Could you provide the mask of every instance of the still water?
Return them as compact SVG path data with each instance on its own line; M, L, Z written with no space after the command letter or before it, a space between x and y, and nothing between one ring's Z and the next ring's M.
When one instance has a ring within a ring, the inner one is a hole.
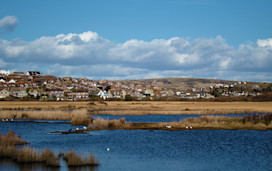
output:
M72 149L85 155L92 153L97 159L101 165L93 169L98 171L111 170L193 170L272 170L272 131L234 130L201 130L179 131L162 131L158 130L154 131L144 130L114 130L90 131L86 134L70 134L66 135L49 133L56 131L66 131L70 129L75 129L76 127L69 124L45 123L29 123L8 122L4 123L0 123L0 134L6 134L10 129L14 130L16 134L20 134L23 139L31 143L31 146L41 151L46 147L50 149L56 153L65 152ZM18 170L22 169L15 165L11 165L0 163L0 170ZM59 170L68 170L63 163ZM146 119L152 116L136 116L143 118L137 120ZM36 170L45 170L39 166ZM110 151L105 150L110 147ZM160 115L159 117L168 117Z

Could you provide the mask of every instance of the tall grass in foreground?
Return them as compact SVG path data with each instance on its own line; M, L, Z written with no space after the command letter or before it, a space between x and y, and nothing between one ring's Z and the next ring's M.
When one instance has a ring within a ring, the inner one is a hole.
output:
M105 129L110 128L124 128L128 127L132 125L130 122L126 122L125 118L116 119L108 120L110 119L105 119L98 117L90 123L89 126L91 128Z
M26 144L26 142L22 140L21 141L17 135L16 137L14 133L12 130L6 135L1 135L0 142L0 158L10 158L16 162L21 163L41 163L51 167L59 167L60 165L59 160L55 155L53 152L48 149L44 149L41 153L35 149L29 146L26 146L20 149L16 148L16 145L19 145ZM91 153L89 158L85 157L81 155L78 155L74 152L67 152L63 158L66 160L68 166L94 166L98 165L98 163L94 156ZM16 140L15 142L14 140L14 136Z
M99 164L95 158L91 153L88 159L87 157L86 157L80 154L76 154L74 151L70 151L66 153L63 158L67 163L68 166L73 166L71 167L78 166L97 166Z
M59 167L59 162L55 156L54 153L47 149L45 153L44 150L42 154L33 148L29 147L31 146L23 147L22 149L18 149L14 146L0 146L0 157L9 158L19 163L44 163L48 166Z
M22 145L27 144L29 143L21 139L20 138L19 136L15 135L13 130L10 130L8 134L4 135L0 135L0 145L3 146L14 145L12 146L17 145Z

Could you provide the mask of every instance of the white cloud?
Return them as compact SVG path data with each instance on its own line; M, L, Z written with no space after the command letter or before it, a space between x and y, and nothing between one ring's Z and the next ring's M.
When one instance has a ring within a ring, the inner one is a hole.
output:
M59 76L66 76L85 77L99 79L133 79L163 77L188 77L209 78L232 79L237 79L240 73L244 73L245 78L249 80L256 80L256 74L263 73L262 79L266 80L270 80L272 60L272 39L267 39L259 40L255 43L245 44L241 44L237 50L231 46L220 36L213 38L199 38L192 40L185 38L175 37L167 40L163 39L155 39L151 41L146 41L133 39L125 42L117 44L103 38L94 32L89 31L79 34L70 33L68 34L60 34L54 37L42 37L30 42L26 42L18 39L10 41L0 39L0 56L7 66L13 66L15 67L28 70L30 64L42 69L44 73ZM254 75L245 75L249 72Z
M18 21L16 17L14 16L8 16L4 17L4 18L0 20L0 29L4 29L9 31L13 31L17 25L18 23Z

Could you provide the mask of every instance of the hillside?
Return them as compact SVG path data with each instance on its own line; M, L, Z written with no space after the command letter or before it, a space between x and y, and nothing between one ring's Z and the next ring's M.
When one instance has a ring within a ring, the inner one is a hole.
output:
M159 78L157 79L153 79L135 80L125 80L115 81L118 82L125 83L144 84L148 84L148 85L161 87L174 89L179 90L190 88L198 88L207 87L212 85L221 84L232 84L238 81L219 80L212 79L208 79L190 78Z

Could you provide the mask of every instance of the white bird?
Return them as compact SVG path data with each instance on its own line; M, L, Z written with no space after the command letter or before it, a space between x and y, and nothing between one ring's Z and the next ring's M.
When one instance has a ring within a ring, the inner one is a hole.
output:
M12 122L15 120L11 119Z
M110 148L107 148L107 151L110 151Z
M5 120L8 121L8 119Z
M186 126L186 129L188 129L188 126Z
M192 129L192 126L190 126L190 129Z
M168 125L167 127L166 125L166 128L170 128L172 127Z
M2 123L3 122L6 120L2 119Z
M86 130L88 128L84 126L83 125L83 129Z
M79 130L79 128L76 128L76 130Z

